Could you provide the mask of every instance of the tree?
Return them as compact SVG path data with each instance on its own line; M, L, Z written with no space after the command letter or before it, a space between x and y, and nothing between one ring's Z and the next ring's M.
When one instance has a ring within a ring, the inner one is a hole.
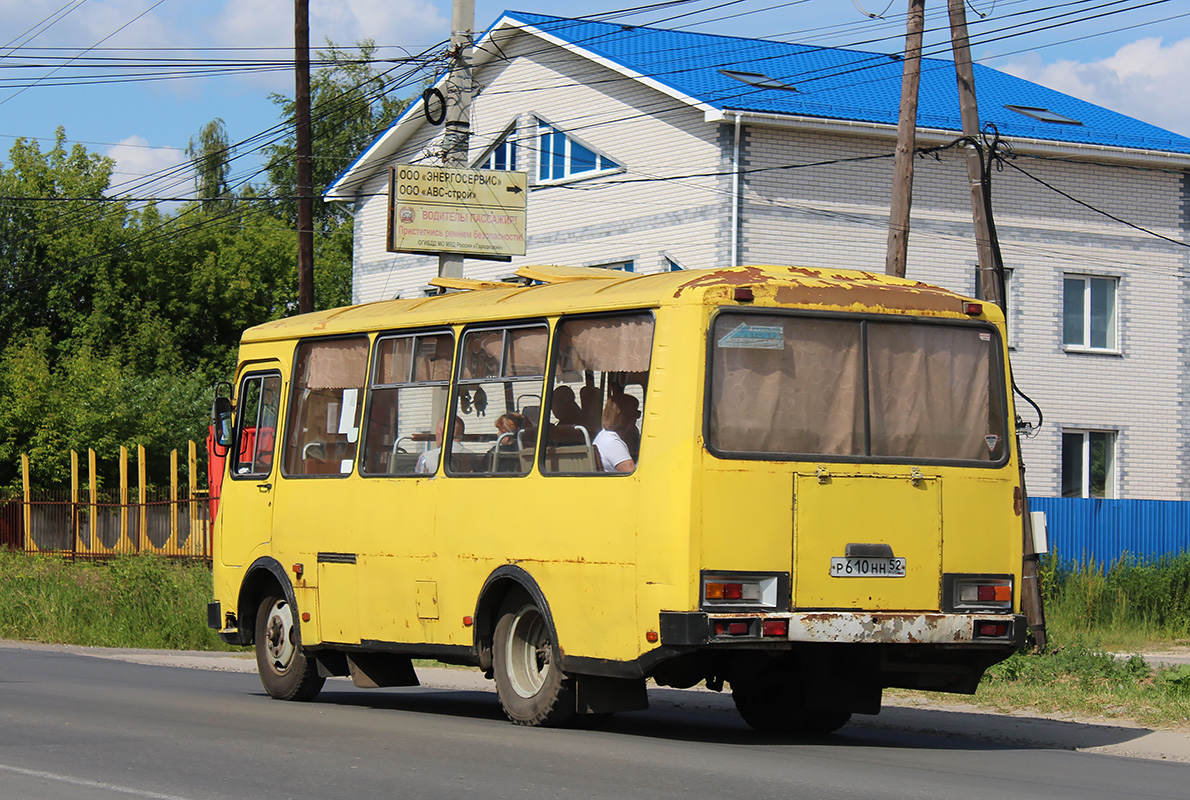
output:
M408 106L410 98L393 96L392 91L400 85L385 72L378 71L374 63L376 47L371 39L358 42L359 56L350 55L329 41L327 49L320 54L321 66L311 78L311 129L314 154L313 183L315 195L321 195L339 174L357 158L382 130ZM315 242L315 304L321 309L351 302L352 217L350 210L337 203L326 203L316 200L314 212ZM295 137L291 137L263 149L268 159L267 172L274 191L279 197L292 198L296 195ZM295 106L292 98L274 93L271 98L288 120L294 118ZM296 224L296 202L287 199L277 205L286 220Z
M228 210L231 202L231 193L228 181L230 170L230 160L233 150L229 144L225 123L221 118L214 118L200 129L197 142L191 138L185 151L194 166L196 189L204 210L215 213Z

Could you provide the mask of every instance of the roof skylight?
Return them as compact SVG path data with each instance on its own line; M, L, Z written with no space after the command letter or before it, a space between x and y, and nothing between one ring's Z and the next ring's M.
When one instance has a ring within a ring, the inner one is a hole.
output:
M1078 125L1084 124L1077 120L1062 115L1044 108L1016 105L1010 105L1003 106L1007 109L1017 113L1040 121L1057 124Z
M761 73L734 70L720 69L718 73L758 88L798 92L796 88L779 80Z

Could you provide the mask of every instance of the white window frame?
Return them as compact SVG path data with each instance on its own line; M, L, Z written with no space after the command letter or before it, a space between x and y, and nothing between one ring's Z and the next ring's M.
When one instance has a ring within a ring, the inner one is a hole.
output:
M1116 498L1116 459L1118 436L1118 431L1103 429L1081 428L1064 428L1060 431L1062 436L1060 447L1063 455L1067 436L1081 436L1080 465L1081 470L1079 498L1090 498L1090 486L1091 436L1102 435L1107 437L1107 461L1105 468L1103 498ZM1061 472L1059 478L1063 495L1065 488L1065 461L1060 454Z
M558 126L541 117L535 117L537 152L536 184L540 186L554 185L622 172L624 168L601 151ZM547 150L546 135L555 133L561 134L564 150L563 157L562 176L552 176L552 151ZM576 143L596 156L595 168L574 173L572 159L572 147ZM542 178L543 168L546 163L551 163L551 178Z
M500 171L517 171L519 163L519 140L516 121L514 120L503 131L494 142L472 166L476 169L497 170L494 165L495 155L499 150L504 149L506 161L508 165L506 169ZM489 163L493 163L490 167Z
M1063 277L1062 290L1062 346L1067 352L1119 353L1119 312L1120 280L1118 276L1105 275L1064 273ZM1092 281L1105 281L1113 283L1112 300L1107 332L1107 347L1092 346ZM1066 342L1066 289L1068 281L1081 281L1083 286L1082 299L1083 330L1081 342Z

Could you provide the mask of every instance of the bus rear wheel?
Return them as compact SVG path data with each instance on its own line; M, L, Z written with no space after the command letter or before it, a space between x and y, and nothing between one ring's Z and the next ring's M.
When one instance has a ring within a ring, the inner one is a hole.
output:
M779 736L822 735L831 733L846 725L852 715L845 711L811 711L806 708L805 696L806 690L793 674L770 666L749 679L732 683L732 698L737 710L746 723L758 732Z
M530 599L518 597L506 603L501 611L494 633L493 667L498 697L506 716L515 724L530 726L557 727L570 723L576 715L573 684L558 667L558 654L549 619Z
M317 696L326 680L318 674L316 663L307 657L300 645L292 607L285 598L273 595L265 598L258 609L255 633L255 649L259 675L266 692L273 698L285 700L307 701Z

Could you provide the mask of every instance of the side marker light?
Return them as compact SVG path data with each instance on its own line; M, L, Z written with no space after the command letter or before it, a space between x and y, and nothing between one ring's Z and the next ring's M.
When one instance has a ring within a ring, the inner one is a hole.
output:
M657 631L649 630L651 631L647 631L645 637L647 642L652 643L657 643L659 640L659 635Z

